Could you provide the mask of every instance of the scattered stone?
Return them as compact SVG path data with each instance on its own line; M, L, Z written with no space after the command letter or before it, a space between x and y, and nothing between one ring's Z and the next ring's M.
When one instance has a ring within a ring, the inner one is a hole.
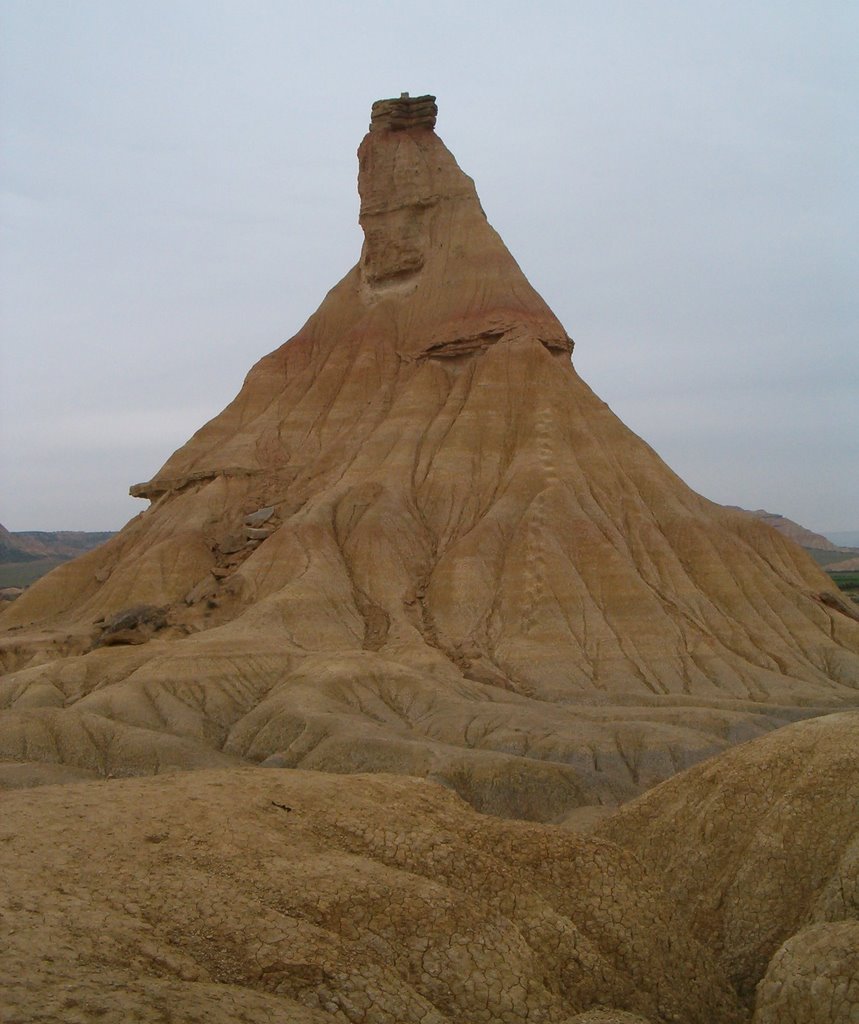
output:
M236 553L242 550L246 544L246 540L244 536L237 534L231 534L219 545L219 549L222 554L227 555Z
M167 625L167 607L148 605L140 605L123 610L107 620L96 643L98 647L128 644L134 645L146 643L153 634Z
M214 596L217 590L217 584L210 575L202 580L185 596L184 600L187 605L191 606L203 600Z
M262 541L266 539L274 533L274 528L272 527L255 528L251 527L247 527L245 530L246 537L250 540Z
M260 509L246 516L244 521L246 526L255 527L261 526L269 520L274 514L275 510L274 506L269 506Z

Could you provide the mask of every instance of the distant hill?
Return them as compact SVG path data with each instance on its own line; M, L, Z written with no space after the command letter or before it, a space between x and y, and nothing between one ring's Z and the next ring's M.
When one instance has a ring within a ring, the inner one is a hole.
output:
M56 558L70 559L96 547L113 536L113 532L55 531L38 531L10 532L0 525L0 563L27 561L43 558Z
M22 562L31 561L39 557L26 549L26 548L15 535L11 533L0 524L0 564L11 562Z
M113 536L114 532L60 531L38 531L10 532L0 524L0 587L26 587L57 566L95 548Z
M769 512L763 509L751 510L743 509L737 506L727 506L733 509L746 512L762 520L804 548L815 550L836 552L840 551L839 546L823 535L814 532L779 514Z
M828 532L827 537L837 545L851 547L859 549L859 529L854 531L838 532Z
M756 510L746 510L734 505L727 507L741 511L760 519L801 546L828 572L849 572L859 570L859 546L840 546L833 541L832 537L838 538L845 537L859 539L859 533L852 532L832 535L827 537L812 531L779 514L760 509Z

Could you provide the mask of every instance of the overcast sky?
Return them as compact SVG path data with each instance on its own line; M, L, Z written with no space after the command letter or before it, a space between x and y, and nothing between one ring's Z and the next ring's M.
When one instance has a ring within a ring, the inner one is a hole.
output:
M859 529L859 222L859 5L851 0L552 2L292 2L288 0L0 0L0 122L2 126L0 520L9 529L117 529L146 505L127 496L128 485L154 476L167 457L235 395L252 363L294 334L360 254L355 154L376 98L431 92L439 98L438 132L475 182L490 221L576 341L576 368L595 391L695 489L717 501L783 513L818 531Z

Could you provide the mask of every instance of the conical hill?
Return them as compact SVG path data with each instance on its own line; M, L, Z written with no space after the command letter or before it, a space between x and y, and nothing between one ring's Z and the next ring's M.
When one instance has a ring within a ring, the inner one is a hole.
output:
M858 703L859 620L802 550L765 525L706 501L691 490L586 387L570 364L572 342L486 220L473 185L436 134L433 99L380 101L359 152L360 219L365 239L359 263L331 292L297 335L252 368L237 398L172 456L152 480L132 489L152 504L108 544L45 577L2 616L6 675L0 682L0 759L100 773L136 773L240 760L343 771L394 771L441 778L481 809L546 819L582 803L620 800L729 744L799 717Z

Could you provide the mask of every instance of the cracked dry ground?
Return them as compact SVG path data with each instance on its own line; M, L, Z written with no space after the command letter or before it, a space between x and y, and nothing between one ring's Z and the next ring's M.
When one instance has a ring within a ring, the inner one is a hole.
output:
M240 768L48 787L5 794L0 829L0 862L4 876L0 1017L5 1022L175 1021L424 1024L495 1022L716 1024L754 1020L756 1024L847 1024L856 1020L859 883L859 714L846 713L798 724L733 750L652 790L586 835L551 826L480 816L452 793L429 781L392 776L342 776L293 770Z

